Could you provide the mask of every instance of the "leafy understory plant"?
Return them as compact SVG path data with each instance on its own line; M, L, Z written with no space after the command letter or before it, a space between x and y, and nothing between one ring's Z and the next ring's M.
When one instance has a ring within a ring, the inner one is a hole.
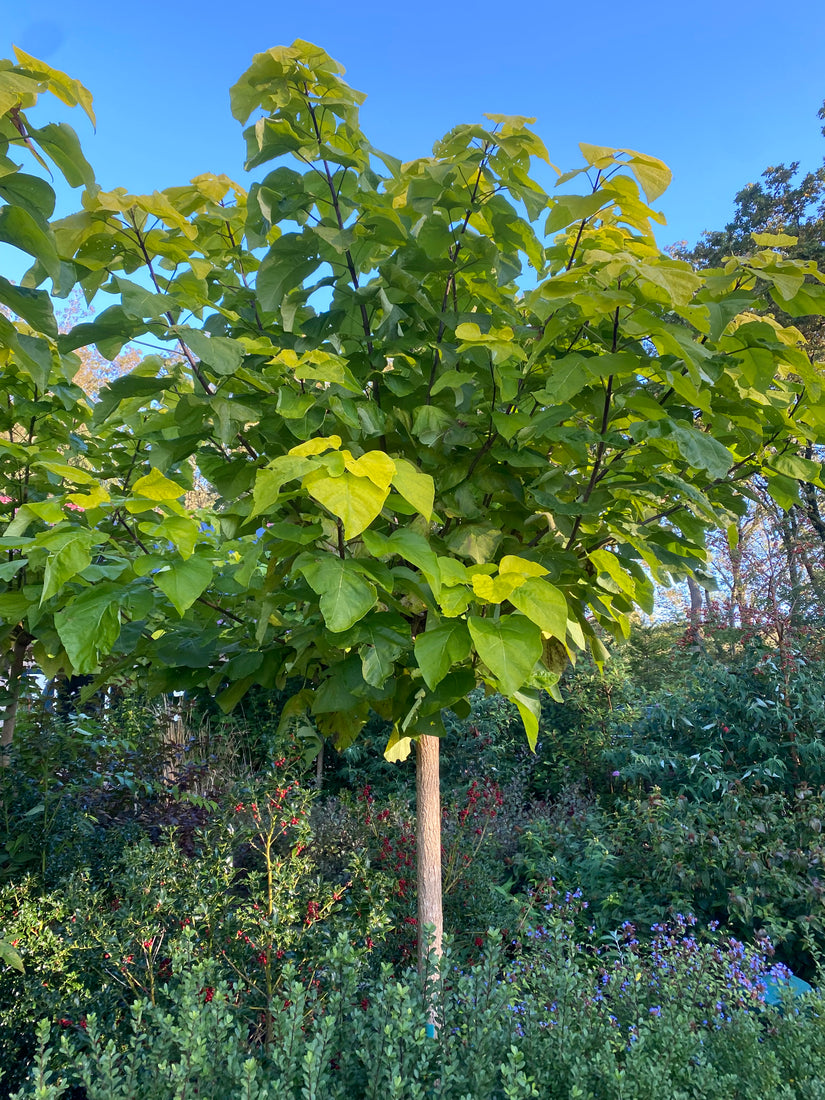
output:
M367 977L361 959L343 939L332 945L314 980L301 982L289 964L283 973L283 1003L273 1014L273 1041L269 1047L252 1045L237 1006L237 989L216 978L211 962L176 954L173 969L182 976L173 1003L162 1009L145 999L132 1006L127 1030L113 1037L90 1015L83 1030L64 1031L58 1043L46 1021L38 1027L39 1049L27 1083L14 1097L61 1098L73 1084L82 1084L91 1100L140 1096L142 1100L169 1100L190 1095L300 1098L320 1096L343 1100L439 1096L447 1100L587 1096L652 1100L656 1096L718 1098L720 1081L729 1096L744 1095L759 1082L759 1095L769 1100L812 1096L825 1066L825 1048L820 995L809 995L796 1006L784 995L781 1012L764 1006L767 960L732 941L703 942L687 919L659 930L652 948L639 948L630 926L616 934L614 947L600 951L595 940L570 944L565 938L568 914L549 911L525 955L508 961L495 934L481 962L461 970L446 952L425 991L413 970ZM428 1008L437 1014L439 1026L433 1038L424 1025Z

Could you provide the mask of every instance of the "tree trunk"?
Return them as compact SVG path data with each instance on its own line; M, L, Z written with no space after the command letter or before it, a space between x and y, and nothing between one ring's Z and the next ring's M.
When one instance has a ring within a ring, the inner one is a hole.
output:
M319 792L323 786L324 758L324 742L322 738L317 758L316 756L316 788Z
M728 611L728 628L732 630L736 627L736 611L739 610L739 625L740 631L745 625L746 617L743 613L744 601L744 595L741 582L741 573L742 555L741 540L743 536L742 524L739 524L739 537L740 541L730 553L731 569L731 596Z
M0 767L8 767L9 760L8 751L13 741L22 684L22 678L27 650L31 639L25 632L19 632L16 636L9 660L7 685L8 699L2 710L2 726L0 730Z
M439 741L437 736L423 735L416 740L417 838L418 961L419 973L423 976L426 972L429 953L439 957L442 953L443 929L441 852L441 823ZM428 924L435 928L430 941L425 928Z
M801 482L802 496L804 500L803 510L810 523L823 545L825 545L825 525L820 510L815 486L807 482ZM806 455L810 458L812 454L811 449L806 449Z
M702 619L703 603L702 590L693 577L688 576L687 581L690 598L689 631L689 642L693 645L701 645L702 639Z
M779 519L779 527L788 570L790 594L789 622L794 634L798 632L801 622L801 588L797 556L798 539L793 514L782 512Z
M820 609L825 607L825 590L823 590L822 579L812 563L803 544L800 548L800 556L806 573L816 600L819 605Z

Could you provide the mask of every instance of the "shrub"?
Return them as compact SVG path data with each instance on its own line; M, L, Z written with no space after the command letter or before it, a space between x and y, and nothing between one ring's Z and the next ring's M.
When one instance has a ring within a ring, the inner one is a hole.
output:
M660 930L649 951L640 946L628 926L606 947L593 938L582 943L566 938L568 915L545 909L545 923L532 929L528 950L508 964L495 937L476 966L458 969L449 954L423 985L412 970L366 974L362 955L341 939L331 944L313 979L301 981L292 963L282 968L283 1001L274 1009L269 1044L252 1043L238 1006L239 989L221 979L185 940L173 961L180 978L176 997L165 1010L143 998L132 1006L127 1027L113 1034L90 1015L84 1028L64 1028L58 1044L47 1022L38 1027L39 1048L27 1082L15 1095L16 1100L57 1098L81 1084L90 1100L114 1100L128 1095L153 1100L198 1096L342 1100L422 1100L435 1094L444 1100L502 1100L590 1098L601 1100L742 1100L755 1094L766 1100L821 1097L825 1070L825 1005L818 993L808 997L798 1010L786 1000L783 1014L763 1006L767 961L733 941L704 941L687 921ZM434 1035L428 1034L427 1020L435 1021Z
M693 912L704 921L720 920L746 939L766 932L776 943L781 957L796 969L809 970L813 956L825 946L825 919L822 912L823 882L825 796L802 786L790 801L782 794L736 785L711 804L655 790L646 797L618 801L610 810L576 788L532 820L522 835L514 865L518 885L527 886L553 877L561 889L581 888L591 901L593 921L604 931L627 919L647 928L676 911Z

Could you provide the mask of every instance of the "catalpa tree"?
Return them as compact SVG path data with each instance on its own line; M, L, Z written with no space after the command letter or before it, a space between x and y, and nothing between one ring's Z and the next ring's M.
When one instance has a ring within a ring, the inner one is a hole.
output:
M207 685L229 709L255 684L291 690L284 719L304 716L340 749L351 743L374 710L392 726L386 755L401 760L415 747L418 790L419 919L441 936L438 749L444 709L466 714L468 693L479 684L514 701L535 746L542 690L552 691L568 661L587 646L602 662L605 638L624 638L633 608L652 609L654 586L688 574L702 577L707 529L721 525L733 533L757 471L783 508L795 501L799 479L818 482L821 468L797 453L823 436L820 374L798 333L759 314L767 293L789 314L808 311L816 267L787 260L768 236L747 259L701 274L658 250L650 227L670 175L660 160L631 151L583 145L584 167L558 176L552 197L530 175L535 158L550 163L529 119L497 116L452 130L428 156L405 164L372 147L359 125L360 95L343 82L341 66L315 46L300 42L260 54L231 91L232 112L246 128L247 166L258 178L248 192L225 177L206 176L148 197L87 187L81 212L50 227L62 266L87 294L114 294L114 304L58 341L63 356L92 343L110 357L135 338L153 339L173 356L152 358L102 391L92 411L92 428L118 444L74 465L93 466L106 494L82 513L88 531L106 532L92 567L111 568L104 590L89 568L64 568L49 601L85 610L82 625L52 637L49 660L80 672L107 668L109 653L152 658L157 687ZM210 483L215 505L208 515L191 515L182 502L195 468ZM15 527L16 538L39 538L37 515ZM51 275L38 260L28 280L37 286Z

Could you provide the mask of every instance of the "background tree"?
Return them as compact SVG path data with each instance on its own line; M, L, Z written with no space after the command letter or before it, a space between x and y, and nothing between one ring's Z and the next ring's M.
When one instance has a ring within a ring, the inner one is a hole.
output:
M0 276L0 364L3 380L0 414L0 513L5 521L2 542L4 560L0 565L0 676L4 682L2 733L3 749L11 743L25 663L41 617L39 597L52 595L68 562L89 554L94 538L90 532L78 534L65 510L83 509L71 495L59 496L69 460L83 448L80 434L89 414L81 389L72 382L81 360L76 356L60 356L57 347L58 328L50 294L27 285L18 287ZM5 60L0 67L0 241L29 255L51 279L53 294L68 293L72 284L71 272L61 264L50 223L55 204L55 192L41 174L55 167L73 188L90 183L94 177L73 130L64 124L33 127L24 113L47 91L71 105L81 104L93 122L90 93L80 84L17 50L17 64ZM28 516L40 520L40 540L15 541L16 527ZM93 477L78 470L74 486L93 483ZM25 173L15 158L23 155L37 174ZM26 584L39 574L39 585ZM60 531L48 530L57 522Z
M684 242L670 251L700 268L717 267L734 255L744 261L764 244L781 249L782 254L821 269L825 260L825 165L800 173L800 161L768 167L758 182L750 183L735 195L733 219L721 230L707 230L691 249ZM821 491L815 483L802 481L790 504L784 500L772 528L775 551L785 556L785 571L792 576L798 572L799 576L790 583L798 588L794 604L799 614L803 603L809 604L809 615L821 615L822 576L818 560L825 545ZM811 359L821 360L825 351L825 325L821 312L821 291L819 280L809 270L805 284L789 309L783 296L773 292L765 304L765 312L785 326L794 326L803 333ZM809 445L801 452L806 459L820 458ZM764 521L765 513L757 511L754 522ZM825 119L825 105L818 112L819 119Z

